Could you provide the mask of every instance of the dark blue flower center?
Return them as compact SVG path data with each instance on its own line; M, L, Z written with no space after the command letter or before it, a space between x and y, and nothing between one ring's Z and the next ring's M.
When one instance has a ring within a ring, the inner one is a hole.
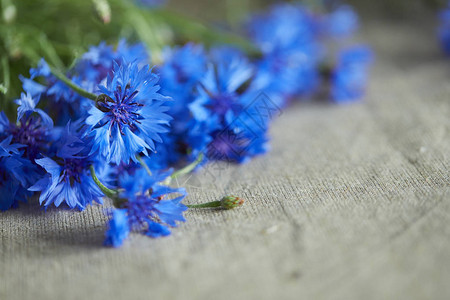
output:
M40 152L45 144L46 134L46 128L42 126L40 119L31 117L23 121L22 121L17 125L13 125L11 128L11 132L13 136L13 142L21 144L28 146L24 149L25 151L25 156L31 159L35 159Z
M233 93L232 94L226 93L222 93L215 95L210 99L212 100L211 104L205 106L215 112L216 114L223 117L230 110L234 112L238 111L239 107L240 107L237 103L236 99L237 95Z
M65 159L62 163L63 170L62 171L63 180L67 182L70 182L71 186L72 186L75 181L79 183L81 183L81 176L89 167L89 162L85 159L71 158L73 159Z
M159 199L155 199L150 196L146 195L137 195L132 201L128 201L125 206L128 210L128 215L130 226L135 229L139 230L150 220L155 221L155 218L157 218L157 211L154 207L155 204L159 202ZM150 194L152 192L150 189Z
M251 137L247 136L242 132L236 133L231 130L224 130L222 131L217 131L212 134L213 140L208 146L207 155L209 159L227 161L236 161L240 157L241 157L248 147L250 147L252 142Z
M137 89L133 92L128 84L124 90L119 85L114 93L115 100L105 95L97 102L97 107L104 112L106 112L108 117L110 121L113 125L117 125L121 134L124 135L124 127L128 126L132 131L136 129L135 123L140 123L140 120L144 118L138 113L141 108L144 105L133 100L138 93Z

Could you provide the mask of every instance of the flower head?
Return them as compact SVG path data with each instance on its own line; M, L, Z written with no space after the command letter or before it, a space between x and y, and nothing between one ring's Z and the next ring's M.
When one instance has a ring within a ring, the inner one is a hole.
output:
M123 189L120 197L127 200L122 202L119 212L113 213L112 220L110 223L110 227L106 234L105 244L110 245L115 247L120 246L124 238L128 234L128 230L137 231L153 238L170 235L169 227L176 227L178 221L184 221L183 212L188 208L180 202L186 195L185 189L180 188L173 188L159 184L169 176L171 172L158 172L149 177L142 168L133 175L125 174L120 181L120 185ZM179 195L175 197L170 197L175 194Z
M30 93L22 93L21 98L15 101L19 106L17 110L17 123L10 123L5 114L0 113L0 129L3 129L0 133L0 138L3 136L11 136L13 142L23 145L23 157L33 161L41 153L48 151L49 147L50 139L52 133L53 123L52 119L42 110L36 107L37 103L39 102L38 97L32 97Z
M98 86L103 94L99 96L95 106L93 105L88 112L89 116L85 121L89 128L86 134L94 139L91 154L97 151L105 158L106 162L112 162L116 164L123 162L127 163L131 160L136 161L135 155L141 153L148 156L148 150L154 151L156 142L162 142L160 134L168 131L167 127L171 118L166 112L169 108L163 104L171 98L163 96L159 93L158 76L151 72L148 66L139 69L136 63L119 65L115 62L112 76L108 76L106 86Z
M188 106L197 124L193 126L187 136L191 137L192 144L198 146L207 142L205 149L207 158L211 160L223 160L237 162L245 162L252 156L263 153L267 150L266 144L267 140L266 135L268 120L264 118L263 122L256 122L252 118L252 113L257 107L254 102L258 94L253 89L253 81L254 69L239 51L227 48L214 49L212 54L215 64L210 65L198 89L198 98Z
M31 194L26 190L36 175L29 160L22 158L19 149L25 146L24 145L16 144L11 144L12 140L12 136L10 136L0 141L0 210L6 210L18 204L18 201L26 201L26 198Z
M256 63L258 67L254 82L255 88L262 90L267 94L271 94L273 98L277 97L280 107L285 105L284 99L295 96L301 96L310 94L316 90L318 78L318 65L323 52L319 34L319 25L314 14L303 6L288 4L273 5L271 10L267 13L253 17L249 23L248 30L250 37L260 48L264 56Z
M373 59L373 54L369 47L363 46L355 46L357 47L350 48L343 51L339 54L337 65L334 71L332 82L331 94L334 101L340 103L354 101L359 99L364 95L368 79L368 68Z
M325 32L332 37L338 38L347 37L354 33L358 28L358 16L351 6L347 5L342 5L333 10L331 13L325 16L324 27Z
M86 150L86 146L83 141L79 138L77 132L68 124L59 144L57 146L58 150L54 159L46 157L34 160L48 173L28 189L31 191L41 192L39 199L40 203L47 207L53 204L58 208L62 203L66 203L70 208L77 208L81 210L94 201L101 203L101 198L103 194L93 180L91 176L89 168L94 162L91 158L85 155Z
M248 32L251 38L261 49L265 54L281 51L288 49L299 49L307 47L315 42L316 36L318 32L318 24L313 13L301 5L285 4L278 4L273 6L269 12L259 15L254 16L250 21L248 25Z

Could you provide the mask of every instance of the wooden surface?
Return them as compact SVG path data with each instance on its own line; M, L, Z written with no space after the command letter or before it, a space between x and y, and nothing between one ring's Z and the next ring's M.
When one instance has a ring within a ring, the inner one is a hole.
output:
M363 37L373 45L377 54L369 94L365 102L344 106L324 104L296 104L276 120L272 129L272 152L245 165L211 168L184 180L190 194L185 202L192 203L218 199L225 194L234 193L248 200L243 207L233 211L189 211L186 215L188 222L173 230L173 236L157 240L135 235L119 250L101 248L106 218L103 211L110 205L90 207L81 213L53 209L45 213L32 204L0 214L0 299L308 299L450 299L450 157L450 59L442 56L435 42L433 28L422 24L411 26L379 22L369 25Z

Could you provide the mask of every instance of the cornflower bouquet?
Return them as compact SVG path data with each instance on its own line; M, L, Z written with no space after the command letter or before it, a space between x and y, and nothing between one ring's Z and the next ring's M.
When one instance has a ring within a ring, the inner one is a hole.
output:
M347 103L359 100L364 94L368 76L367 71L373 56L370 47L353 43L353 37L358 28L358 16L350 6L327 1L320 5L277 4L264 11L247 16L243 26L236 31L213 29L162 7L161 1L122 1L92 0L92 10L82 11L93 17L82 24L74 25L69 17L67 28L51 28L48 33L27 25L26 17L32 7L38 9L39 1L3 1L2 52L2 106L6 112L0 112L0 210L8 210L37 197L44 210L51 206L82 210L89 205L110 199L113 205L104 244L118 248L133 230L153 238L170 235L170 228L184 221L183 212L190 208L217 207L229 209L242 205L244 200L235 196L226 196L217 202L183 205L186 189L172 185L172 179L196 170L213 161L244 163L269 151L268 130L273 119L271 112L285 109L291 102L303 99L325 98L335 103ZM57 2L81 10L86 9L83 4L53 0L54 6L42 13L42 21L49 14L59 19ZM91 25L96 31L86 33L88 42L105 39L83 51L84 44L75 37L84 30ZM22 38L33 42L24 45Z

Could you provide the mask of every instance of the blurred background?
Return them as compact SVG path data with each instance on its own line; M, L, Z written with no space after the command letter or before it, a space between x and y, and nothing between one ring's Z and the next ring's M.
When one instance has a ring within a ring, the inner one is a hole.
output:
M143 3L156 2L149 0L85 0L81 1L63 0L1 0L2 20L0 27L0 110L12 111L11 100L18 96L21 90L20 74L27 75L30 68L35 66L41 57L60 69L67 69L91 45L97 45L102 41L114 44L119 36L131 41L142 40L152 51L157 52L167 44L182 43L188 40L198 41L209 45L219 43L232 43L246 46L246 42L239 38L241 25L253 13L279 1L259 0L234 0L212 1L208 0L166 1L162 6L152 10L142 8ZM353 5L360 15L363 25L373 21L393 20L400 22L410 22L413 26L421 23L424 19L433 20L438 9L445 6L444 0L349 0L340 2ZM322 1L317 0L291 1L302 2L318 10ZM233 35L217 34L216 27L226 32L232 32ZM336 2L332 0L323 0L327 2Z

